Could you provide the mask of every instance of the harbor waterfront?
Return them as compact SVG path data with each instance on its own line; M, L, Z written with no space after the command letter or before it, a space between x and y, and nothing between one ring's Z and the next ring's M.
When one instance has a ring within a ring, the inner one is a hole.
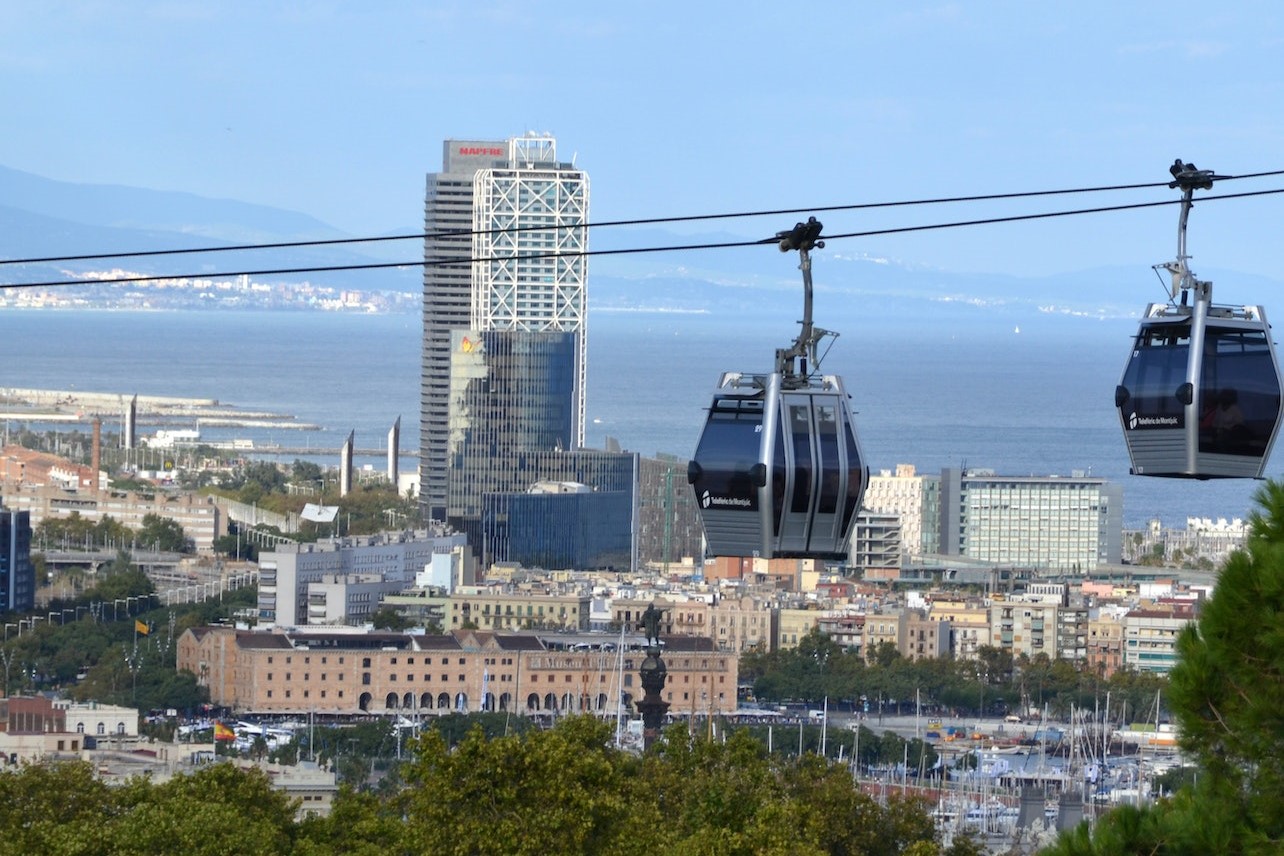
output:
M1131 477L1112 395L1122 369L1131 322L1046 321L1041 325L1023 323L1020 335L993 322L966 327L945 341L922 341L907 320L869 318L838 343L825 365L847 377L859 430L873 472L912 462L922 474L962 465L1008 475L1069 475L1076 471L1121 482L1125 490L1124 526L1138 529L1156 517L1167 527L1181 527L1189 517L1244 518L1260 481L1237 479L1202 481ZM288 414L285 425L218 426L202 420L201 438L226 442L242 439L285 464L299 457L337 465L339 447L350 432L363 452L356 462L380 467L388 429L400 417L403 455L417 452L420 328L418 315L248 311L117 312L82 310L10 310L0 313L0 333L19 356L0 371L0 387L194 399L243 413ZM760 368L768 348L789 333L788 325L758 321L746 325L706 313L598 312L590 316L586 444L598 449L611 437L631 451L689 456L694 449L710 391L722 370ZM1267 477L1282 473L1278 454L1268 465ZM122 429L120 414L114 423L104 420L104 432ZM140 437L160 427L141 425Z

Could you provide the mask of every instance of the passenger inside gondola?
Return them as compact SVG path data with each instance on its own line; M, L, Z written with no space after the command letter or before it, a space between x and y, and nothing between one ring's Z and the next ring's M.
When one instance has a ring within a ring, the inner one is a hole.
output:
M1228 387L1217 392L1210 414L1208 426L1212 451L1228 454L1255 454L1252 433L1246 425L1243 412L1238 403L1238 394L1236 390Z

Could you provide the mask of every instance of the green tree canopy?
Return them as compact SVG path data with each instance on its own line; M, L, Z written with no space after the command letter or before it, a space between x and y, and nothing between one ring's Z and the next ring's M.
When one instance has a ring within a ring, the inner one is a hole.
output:
M1179 726L1181 747L1200 767L1196 783L1150 807L1117 809L1107 815L1090 835L1085 827L1063 836L1049 852L1058 856L1101 856L1137 853L1180 854L1188 853L1249 854L1279 853L1284 836L1284 778L1279 759L1284 757L1284 485L1271 480L1258 491L1246 547L1228 559L1198 622L1185 627L1177 641L1178 661L1169 678L1169 706Z
M136 539L140 547L172 552L190 552L191 544L182 527L177 521L154 513L149 513L144 516Z

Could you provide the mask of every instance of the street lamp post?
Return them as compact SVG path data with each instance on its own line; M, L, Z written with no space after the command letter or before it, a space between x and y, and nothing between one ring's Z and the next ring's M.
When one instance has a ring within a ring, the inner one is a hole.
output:
M4 696L7 698L9 694L9 688L10 670L13 660L14 652L6 647L0 650L0 659L3 663L5 672L4 691Z

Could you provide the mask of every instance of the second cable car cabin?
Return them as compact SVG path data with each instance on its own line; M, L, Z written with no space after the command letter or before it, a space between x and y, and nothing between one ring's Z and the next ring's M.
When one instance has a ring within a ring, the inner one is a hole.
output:
M1261 477L1280 423L1280 385L1272 341L1262 306L1223 307L1197 300L1194 306L1149 305L1116 396L1134 475L1200 478Z
M1220 306L1211 303L1211 283L1194 279L1186 262L1185 233L1193 189L1209 189L1216 176L1178 161L1172 166L1173 186L1183 188L1177 261L1164 266L1172 275L1171 296L1181 295L1181 303L1150 304L1140 324L1129 360L1115 396L1134 475L1195 478L1261 477L1281 422L1281 383L1269 326L1262 306Z
M726 372L720 379L688 473L704 528L707 551L712 556L846 560L851 532L869 478L842 382L837 376L814 373L819 363L815 345L829 332L815 329L811 322L810 249L817 245L821 224L813 219L777 236L782 251L799 249L805 297L803 330L791 348L777 351L774 373Z

